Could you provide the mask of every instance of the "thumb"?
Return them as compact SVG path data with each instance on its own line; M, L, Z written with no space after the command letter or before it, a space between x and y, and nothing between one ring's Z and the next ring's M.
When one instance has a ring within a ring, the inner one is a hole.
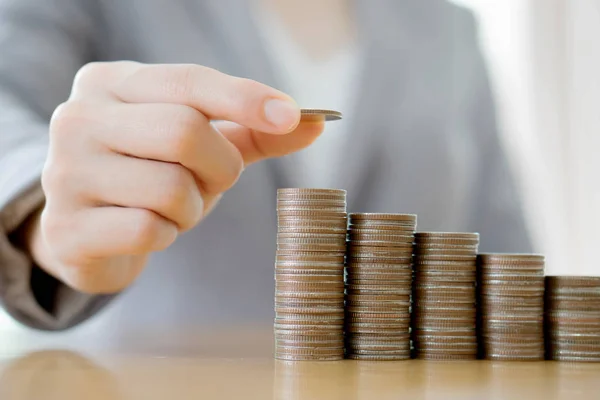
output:
M275 135L256 131L237 124L232 122L220 121L214 123L215 128L219 130L231 143L235 145L242 155L246 166L252 163L268 158L279 157L296 152L305 148L314 142L320 135L324 128L324 123L321 119L317 121L304 121L300 123L294 131L284 135Z

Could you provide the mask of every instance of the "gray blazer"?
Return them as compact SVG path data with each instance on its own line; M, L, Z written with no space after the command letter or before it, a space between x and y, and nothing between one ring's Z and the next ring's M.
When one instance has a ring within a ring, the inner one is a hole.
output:
M48 146L48 121L55 107L67 98L75 72L88 61L129 59L147 63L199 63L231 74L251 78L285 90L272 71L244 0L214 0L0 0L0 294L5 310L25 325L44 330L58 330L75 326L102 308L93 325L110 324L114 336L130 325L141 328L226 323L270 324L273 312L273 269L276 225L275 196L277 187L295 187L294 155L251 166L206 220L181 238L168 250L154 254L148 267L134 286L109 303L111 296L86 296L63 286L33 266L9 234L44 200L38 181ZM530 251L530 247L517 194L499 143L488 79L478 45L475 21L470 12L441 0L356 0L361 39L367 50L367 63L360 82L361 98L355 110L346 110L352 120L345 151L348 156L335 187L347 189L349 211L418 213L418 230L480 231L483 251Z

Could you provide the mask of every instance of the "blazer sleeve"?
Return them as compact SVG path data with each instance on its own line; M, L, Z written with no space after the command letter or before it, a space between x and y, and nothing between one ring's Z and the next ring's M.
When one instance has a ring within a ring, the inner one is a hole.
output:
M468 38L470 58L469 66L466 70L469 84L467 115L468 126L477 144L478 160L474 191L476 198L473 205L469 230L480 232L481 237L480 252L532 252L532 244L524 211L522 194L517 183L517 176L511 167L507 153L502 144L495 113L496 107L485 61L479 45L477 24L472 14L468 12L469 22L469 33Z
M51 277L33 264L30 257L10 238L28 216L43 205L44 197L40 184L40 177L48 147L48 126L53 110L68 98L74 76L79 68L94 57L95 28L92 10L93 4L85 0L0 0L0 303L5 311L21 323L32 328L44 330L60 330L69 328L88 318L107 304L112 296L92 296L77 292Z

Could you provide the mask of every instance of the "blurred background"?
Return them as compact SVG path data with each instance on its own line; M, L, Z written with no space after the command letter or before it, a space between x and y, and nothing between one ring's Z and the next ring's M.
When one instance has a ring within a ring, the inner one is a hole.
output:
M537 249L547 255L547 274L600 275L600 263L595 255L599 237L597 228L600 224L600 115L598 108L600 101L600 1L591 0L461 0L455 2L471 8L477 15L480 25L482 47L485 52L493 82L504 143L511 157L525 197L528 221Z
M524 194L527 221L537 250L547 255L547 274L600 275L600 263L596 255L600 220L600 113L598 107L600 100L600 0L454 0L459 4L472 9L479 22L481 43L486 57L493 84L503 141ZM0 329L17 329L16 324L0 311Z

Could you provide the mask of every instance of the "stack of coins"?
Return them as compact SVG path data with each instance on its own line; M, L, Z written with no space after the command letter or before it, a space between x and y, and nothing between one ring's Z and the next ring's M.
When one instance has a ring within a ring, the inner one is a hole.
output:
M479 258L478 268L479 320L479 329L482 358L493 360L520 361L544 359L543 315L544 307L544 256L538 255L506 254L481 254Z
M600 277L566 276L547 276L545 286L545 301L546 317L545 321L546 349L546 358L551 360L568 361L581 361L600 362Z
M346 277L346 322L345 326L347 358L363 360L401 360L410 358L410 316L409 312L412 274L412 252L417 215L404 214L358 213L349 215L349 223Z
M464 360L477 359L476 310L476 263L479 240L478 233L460 233L420 232L415 235L414 262L414 276L412 306L412 339L415 358L430 360Z
M275 266L275 320L274 324L275 346L275 358L286 360L338 360L343 358L344 284L344 267L347 227L346 202L346 194L345 190L321 189L279 189L277 195L278 230L277 237L277 250Z

